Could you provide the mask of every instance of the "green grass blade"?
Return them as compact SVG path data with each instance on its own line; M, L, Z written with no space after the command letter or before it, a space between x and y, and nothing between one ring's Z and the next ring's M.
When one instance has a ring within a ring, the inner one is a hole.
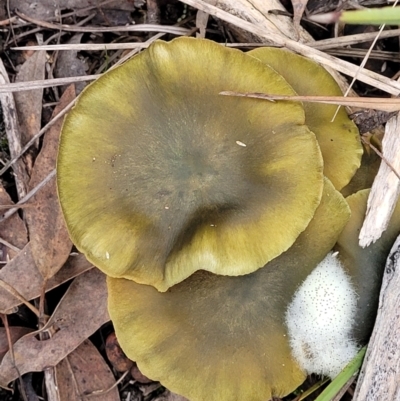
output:
M368 24L379 25L383 24L396 25L400 24L400 7L381 7L383 8L378 8L359 10L345 11L341 14L340 21L349 24Z
M366 351L366 347L363 347L352 360L326 388L317 398L315 401L330 401L341 389L353 375L357 374L362 364L364 356Z

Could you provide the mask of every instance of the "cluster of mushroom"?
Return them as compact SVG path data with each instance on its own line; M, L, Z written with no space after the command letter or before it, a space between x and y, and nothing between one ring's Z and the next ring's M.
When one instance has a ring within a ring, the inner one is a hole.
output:
M357 246L357 233L365 210L367 191L362 191L345 200L339 191L348 184L360 164L362 152L357 129L342 108L332 122L336 106L286 101L271 102L252 98L220 96L221 91L254 92L290 95L342 95L331 76L320 66L302 57L281 49L262 48L246 53L228 48L207 40L180 38L169 42L158 41L122 66L107 73L85 90L64 122L57 168L59 198L72 240L91 262L108 276L109 310L119 342L127 355L138 364L143 373L192 401L263 400L290 393L312 372L334 376L352 358L371 328L377 298L370 299L370 292L377 292L382 263L398 230L393 229L367 251Z

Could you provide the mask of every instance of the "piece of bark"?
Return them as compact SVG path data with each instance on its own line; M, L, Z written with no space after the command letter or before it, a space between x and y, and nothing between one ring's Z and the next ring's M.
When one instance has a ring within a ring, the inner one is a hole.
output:
M21 136L16 107L13 95L10 91L4 93L0 93L0 100L2 109L5 128L11 158L17 157L21 151ZM29 178L25 165L22 159L18 159L12 166L14 174L17 192L20 200L27 192L27 185ZM0 60L0 85L10 84L7 72L1 59Z
M359 242L360 246L365 247L379 239L382 233L387 227L396 204L400 193L400 181L396 173L400 171L400 113L390 119L386 125L385 135L382 141L382 151L384 159L380 166L378 173L372 186L368 201L366 216L359 237Z
M355 392L353 401L396 401L400 400L400 366L398 362L400 359L400 316L398 312L400 308L400 293L398 289L400 288L400 237L398 237L388 257L385 269L380 296L378 313L373 332L368 347Z

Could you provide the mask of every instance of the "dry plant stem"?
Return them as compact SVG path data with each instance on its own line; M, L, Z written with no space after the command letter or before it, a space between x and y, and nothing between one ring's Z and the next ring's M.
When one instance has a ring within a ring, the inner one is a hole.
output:
M382 152L389 164L385 163L381 163L378 173L372 186L368 201L366 216L360 232L359 241L360 246L365 247L379 239L382 233L387 227L396 204L400 193L400 181L398 176L394 171L400 171L400 113L388 121L386 125L384 137L382 141Z
M47 398L48 401L61 401L59 392L57 382L55 371L55 367L49 367L44 370L44 374L46 390Z
M3 110L3 116L8 143L11 157L14 157L20 153L21 149L21 136L17 119L17 114L16 107L13 95L9 92L0 94L1 105ZM22 161L17 162L13 167L17 191L20 200L26 193L26 186L29 179L24 165ZM4 86L9 84L8 76L2 61L0 59L0 81Z
M81 82L93 80L97 79L101 75L87 75L89 76L72 77L52 79L44 80L40 80L28 82L13 83L7 84L0 84L0 94L11 92L21 91L34 89L45 88L56 86L66 85L77 82Z
M367 33L357 34L328 39L308 43L306 44L315 49L321 50L327 50L352 45L369 41L374 40L377 34L376 32L369 32ZM400 29L393 29L391 30L383 31L380 35L380 39L395 37L400 36Z
M345 394L356 379L357 378L357 374L355 374L349 379L341 389L339 392L331 401L340 401Z
M25 197L20 200L14 207L10 209L5 213L3 215L0 219L0 223L1 223L7 219L16 212L19 208L19 203L21 202L22 204L26 202L33 196L45 185L55 176L56 172L55 168L49 175L34 188L29 192L25 195Z
M146 24L142 24L126 26L118 26L101 28L97 27L83 27L58 24L49 23L32 18L16 11L16 13L20 18L24 20L49 29L54 29L62 31L75 32L88 32L92 33L99 32L160 32L173 34L180 35L184 35L190 32L188 29L179 27L158 25Z
M273 102L276 100L285 100L318 103L334 104L352 107L364 108L380 110L388 112L400 111L400 99L382 98L351 97L333 96L293 96L257 93L245 93L229 91L224 91L219 93L220 95L241 97L258 98Z
M3 314L1 314L1 320L5 328L7 337L7 341L10 354L13 361L15 361L15 359L13 347L13 343L11 337L8 321L8 319L7 315ZM25 388L21 375L18 373L18 380L19 378L20 387L22 395L23 400L27 400L27 396L25 392ZM13 368L18 372L18 371L17 365L16 367L15 362Z
M291 50L309 58L325 66L330 67L346 75L355 76L357 67L350 63L323 53L306 45L287 38L259 27L252 23L246 21L207 3L202 0L181 0L182 2L199 9L225 21L259 36L263 38L268 42L276 46L285 47ZM359 80L396 96L400 93L400 83L392 80L368 70L363 69L358 76Z
M61 118L74 106L75 100L67 106L56 116L48 123L34 136L31 139L21 150L19 154L18 154L7 163L5 165L0 171L0 176L11 166L33 145L36 141L38 139L49 129ZM21 199L19 203L24 203Z
M131 371L127 370L122 375L112 386L104 390L96 390L86 395L87 398L96 397L103 395L108 393L120 384L130 372Z
M353 401L395 401L399 400L400 388L399 375L400 377L400 316L398 312L400 307L400 294L398 290L400 287L400 236L396 241L387 260L380 296L378 313L373 332L368 347L355 392Z

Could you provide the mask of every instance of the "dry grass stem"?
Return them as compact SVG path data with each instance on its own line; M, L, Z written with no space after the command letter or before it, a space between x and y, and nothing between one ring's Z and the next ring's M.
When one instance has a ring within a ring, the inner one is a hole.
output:
M350 63L334 57L312 48L306 45L284 37L273 32L268 32L265 28L261 28L251 23L209 4L202 0L182 0L184 3L208 13L215 17L237 26L252 33L264 38L267 42L277 46L286 47L291 50L298 53L326 66L334 69L346 75L353 77L357 74L357 66ZM400 83L389 79L381 75L368 70L362 69L358 77L359 80L396 96L400 94Z
M69 32L88 32L92 33L109 32L160 32L172 34L177 35L185 35L190 34L191 30L184 28L172 26L159 25L145 24L124 26L102 27L79 27L78 25L74 26L59 24L55 24L43 21L37 20L28 16L23 14L16 11L16 13L20 18L24 20L45 28Z

